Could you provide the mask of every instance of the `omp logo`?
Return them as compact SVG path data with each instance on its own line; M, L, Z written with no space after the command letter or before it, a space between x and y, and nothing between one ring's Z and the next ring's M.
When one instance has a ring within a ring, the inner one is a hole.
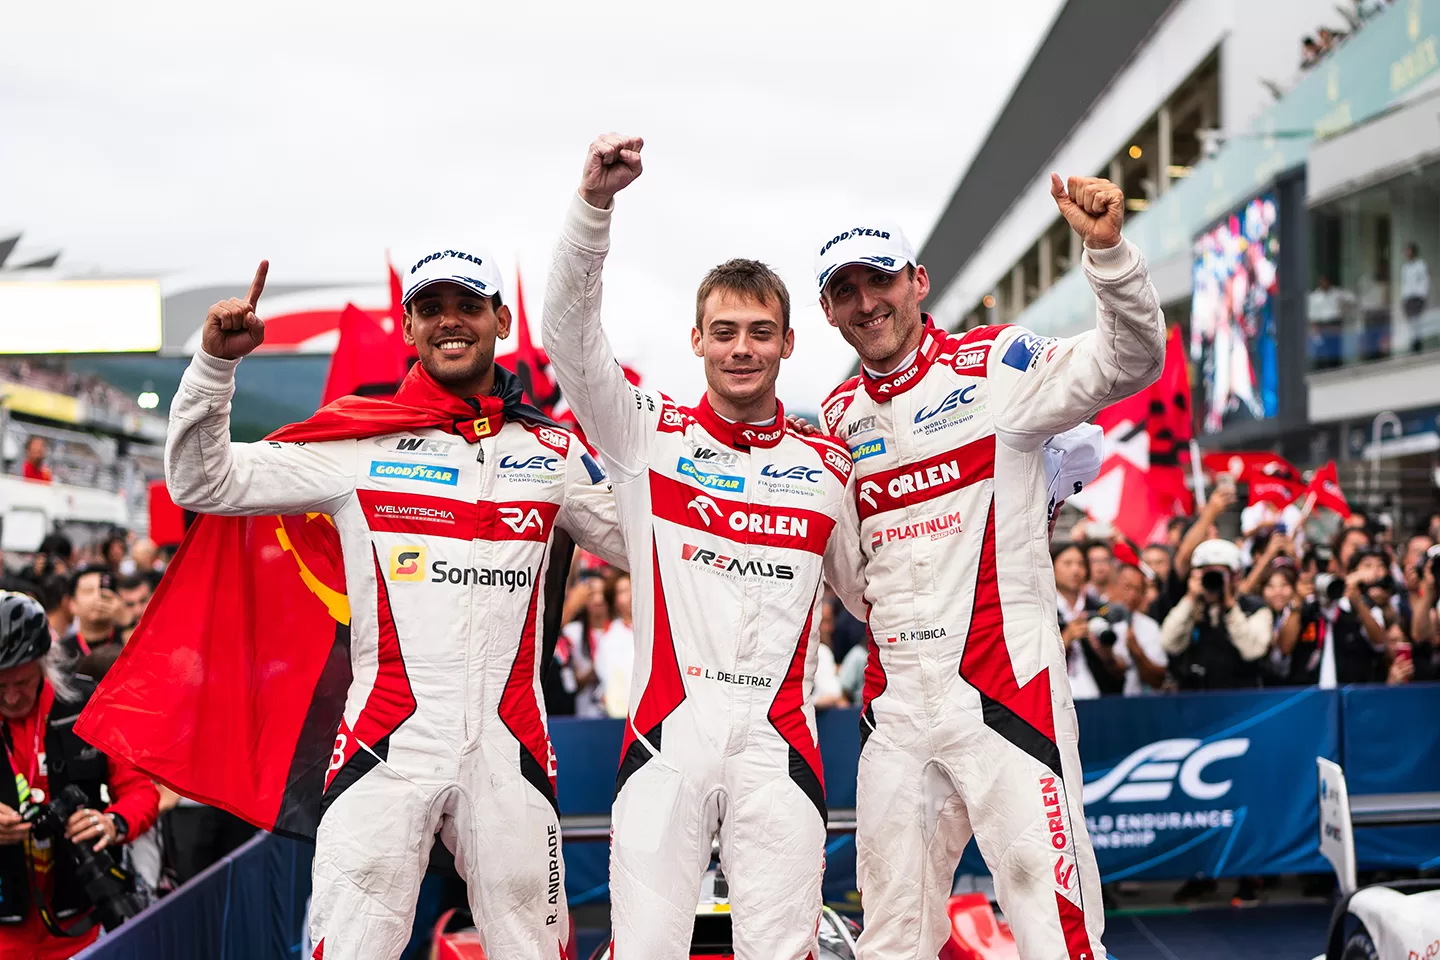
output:
M853 462L840 452L832 449L824 449L823 458L828 465L843 477L848 479L853 469Z
M882 487L874 481L866 480L861 483L859 490L859 498L865 502L872 508L878 507L873 495L882 491Z
M389 570L389 579L393 581L422 581L425 575L426 549L423 545L401 545L392 548L390 555Z
M779 480L801 480L813 483L819 483L823 472L817 468L808 468L802 465L797 465L783 469L771 464L766 464L762 467L761 475Z
M526 509L518 507L501 507L498 512L501 521L517 534L521 534L531 527L543 531L544 523L538 510L534 508Z
M1182 791L1191 798L1204 801L1215 800L1229 793L1233 780L1208 780L1204 778L1205 769L1212 763L1241 756L1248 752L1249 738L1232 738L1205 744L1198 739L1178 738L1154 742L1134 752L1101 778L1084 785L1083 800L1085 804L1106 800L1116 803L1165 801L1170 797L1174 785L1178 783Z
M537 437L544 443L551 446L564 448L568 446L568 437L564 432L555 430L547 427L539 426L536 430Z
M958 373L962 373L984 367L989 353L989 344L981 347L966 348L957 351L951 362L952 369Z
M837 402L828 408L825 412L825 419L827 424L832 431L835 429L845 413L845 405Z
M677 409L667 407L662 410L661 417L661 423L666 426L673 427L681 426L683 422L682 416Z
M940 415L955 411L959 406L971 403L977 385L971 385L954 390L939 404L933 408L921 407L914 417L914 423L919 424Z
M371 461L370 476L392 479L400 479L443 484L453 486L457 485L459 472L456 468L402 462L380 461Z
M677 472L691 478L704 487L731 492L743 492L745 484L745 478L740 476L716 473L701 468L688 458L680 457L677 464Z
M510 456L502 456L499 462L499 468L503 470L538 471L555 472L558 468L559 459L555 457L536 454L522 461Z
M723 515L721 510L714 500L706 495L702 494L692 499L687 505L687 511L694 509L707 528L711 523L710 517L707 511L712 511L717 518Z
M456 442L452 441L409 436L405 436L397 439L389 448L399 452L433 456L448 456Z
M850 447L852 459L856 461L881 454L886 453L886 445L883 438L876 439L862 442Z

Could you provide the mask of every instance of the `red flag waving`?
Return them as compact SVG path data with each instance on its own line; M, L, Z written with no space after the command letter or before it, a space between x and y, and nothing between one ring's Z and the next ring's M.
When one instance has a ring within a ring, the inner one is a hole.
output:
M1299 471L1285 459L1271 452L1220 452L1203 455L1202 461L1204 468L1214 474L1228 473L1247 485L1249 492L1248 505L1264 502L1283 508L1293 502L1304 488Z
M353 304L347 304L340 318L338 343L332 357L321 402L326 405L344 396L353 395L389 398L394 395L406 371L402 344L373 317Z
M315 836L326 773L351 679L349 652L350 610L338 535L329 516L200 517L191 527L146 614L76 724L76 732L106 754L124 760L183 795L228 810L260 827L298 836ZM520 401L520 387L508 373L497 371L497 395L464 399L437 385L417 363L407 375L393 401L347 395L304 422L282 428L268 439L311 442L376 436L432 427L467 436L480 433L479 419L489 418L487 434L505 417L549 422Z
M1343 518L1348 518L1351 514L1351 510L1340 486L1335 462L1331 460L1323 467L1316 470L1302 497L1307 502L1313 497L1313 506L1326 508L1335 511Z
M515 350L508 355L495 357L496 363L509 369L519 377L527 399L549 416L560 398L560 389L548 372L549 363L548 357L543 351L536 348L531 337L524 303L522 280L517 268L514 330Z

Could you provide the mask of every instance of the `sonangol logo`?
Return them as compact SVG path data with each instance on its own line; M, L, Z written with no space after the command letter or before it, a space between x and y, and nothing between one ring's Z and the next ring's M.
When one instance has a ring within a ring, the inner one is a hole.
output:
M1166 801L1175 784L1190 798L1205 801L1215 800L1227 794L1233 785L1233 780L1207 780L1204 776L1207 767L1219 761L1239 757L1248 752L1249 738L1234 738L1205 743L1197 739L1177 738L1154 742L1135 751L1102 777L1083 786L1083 800L1086 805L1106 799L1114 803Z
M393 581L420 581L425 577L426 549L423 545L401 545L392 548L390 555L389 570L389 579Z

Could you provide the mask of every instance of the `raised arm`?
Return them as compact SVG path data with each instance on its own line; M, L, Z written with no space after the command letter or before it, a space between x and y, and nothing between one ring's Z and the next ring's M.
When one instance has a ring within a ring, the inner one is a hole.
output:
M1020 328L1005 331L996 340L988 359L992 393L996 398L997 435L1015 449L1033 449L1049 437L1080 424L1102 408L1134 394L1158 380L1164 367L1166 330L1156 295L1142 254L1120 235L1125 199L1117 186L1100 178L1070 178L1068 189L1052 174L1052 194L1062 215L1085 242L1082 266L1097 299L1097 327L1092 331L1059 341L1043 338Z
M355 485L355 446L351 441L302 445L265 441L247 444L230 442L230 403L233 396L235 369L241 359L264 340L264 323L254 314L269 264L262 262L245 301L234 298L215 304L208 313L202 335L202 346L184 373L170 409L165 456L166 480L169 494L178 506L201 513L233 515L310 512L334 513L353 493Z
M573 196L551 266L542 313L542 337L561 390L589 438L613 472L625 479L637 475L647 463L647 415L658 416L656 400L632 387L618 363L601 325L602 267L609 248L609 232L614 194L640 176L640 139L607 135L591 143L579 191Z

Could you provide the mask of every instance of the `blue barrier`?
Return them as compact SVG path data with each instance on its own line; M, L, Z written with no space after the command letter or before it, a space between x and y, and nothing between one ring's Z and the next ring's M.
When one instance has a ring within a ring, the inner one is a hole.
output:
M261 833L148 910L76 956L85 960L155 960L161 958L204 958L208 960L295 960L300 956L306 907L310 894L313 845Z
M1103 879L1176 880L1193 877L1327 871L1317 851L1316 756L1342 760L1352 795L1440 790L1440 683L1402 687L1305 688L1108 699L1077 703L1087 819ZM137 960L156 957L255 958L298 958L309 891L312 846L262 834L136 920L79 955L90 960ZM610 809L623 729L622 721L557 718L551 724L562 813L603 814ZM858 711L832 709L817 719L829 803L836 809L854 806L858 752ZM1363 831L1356 838L1362 867L1440 865L1440 827ZM572 906L608 900L608 844L572 843L565 847L568 897ZM826 900L855 903L853 838L834 836L827 847ZM973 843L962 862L962 872L985 872Z

